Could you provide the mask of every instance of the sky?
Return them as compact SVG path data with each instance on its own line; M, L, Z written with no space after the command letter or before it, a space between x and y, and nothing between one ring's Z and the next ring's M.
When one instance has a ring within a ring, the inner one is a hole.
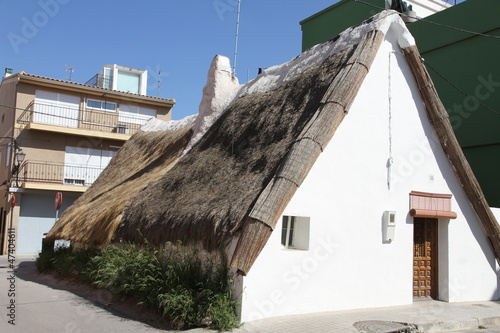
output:
M14 73L22 71L32 74L65 80L84 83L98 73L104 64L116 64L129 67L148 70L148 95L176 100L171 119L179 119L197 113L210 64L214 56L223 55L229 57L233 66L234 57L238 0L0 0L0 11L2 15L0 22L0 69L12 68ZM259 67L269 67L289 61L301 53L301 34L300 21L334 4L339 0L241 0L241 4L236 71L240 84L256 77ZM73 72L67 71L68 67L73 68Z

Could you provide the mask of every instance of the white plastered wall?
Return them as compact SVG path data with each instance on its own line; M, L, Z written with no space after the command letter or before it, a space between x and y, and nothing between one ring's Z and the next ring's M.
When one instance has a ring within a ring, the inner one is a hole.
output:
M427 115L410 70L397 44L394 32L390 30L348 114L285 210L284 215L311 217L309 251L284 250L281 245L281 220L247 276L242 279L242 295L241 320L246 321L283 315L338 310L403 305L413 303L412 291L413 219L409 215L409 192L416 191L453 194L451 209L459 214L456 220L439 220L439 297L446 301L464 301L498 299L498 268L481 225L466 198L428 120ZM382 241L382 218L385 210L396 211L395 240L389 244ZM386 165L391 153L394 162L389 172ZM391 92L391 102L389 106L389 88ZM388 188L388 174L391 180ZM389 75L389 57L391 69Z

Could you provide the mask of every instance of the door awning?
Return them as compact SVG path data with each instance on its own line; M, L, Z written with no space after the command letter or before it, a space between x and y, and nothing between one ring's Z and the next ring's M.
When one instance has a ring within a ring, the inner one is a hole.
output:
M451 202L452 194L442 194L412 191L410 194L410 214L412 217L429 218L440 218L453 219L457 218L457 214L451 210Z

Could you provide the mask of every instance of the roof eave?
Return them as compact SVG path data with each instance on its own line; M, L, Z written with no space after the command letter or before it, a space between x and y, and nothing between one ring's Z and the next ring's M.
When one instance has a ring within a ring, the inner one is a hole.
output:
M155 97L124 92L77 83L36 76L24 73L25 72L20 72L13 75L14 76L18 76L20 82L24 82L49 87L55 87L74 92L80 92L84 91L86 93L103 97L114 98L118 99L145 103L158 106L167 107L173 107L176 101L173 99L166 99Z

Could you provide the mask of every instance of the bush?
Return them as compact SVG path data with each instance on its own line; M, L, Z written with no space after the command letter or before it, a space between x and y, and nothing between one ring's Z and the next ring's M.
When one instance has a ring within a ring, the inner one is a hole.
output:
M169 246L167 250L160 252L150 246L141 246L125 243L106 246L99 250L85 249L74 250L62 249L55 251L46 248L37 259L37 267L40 272L55 271L62 276L75 275L111 292L138 299L140 303L158 311L169 318L175 329L185 329L197 326L203 321L209 323L209 327L221 330L227 330L240 326L236 311L236 302L231 299L230 280L229 270L226 261L215 262L206 258L202 259L198 252L193 250L188 251L178 246Z
M45 273L54 270L53 264L52 260L54 256L54 251L51 249L44 249L43 251L39 253L38 257L36 259L36 266L38 271L42 273Z
M95 256L91 259L91 263L94 268L90 277L94 284L101 288L104 288L113 292L122 294L126 296L135 296L145 300L146 303L150 303L151 294L162 278L160 266L158 260L157 253L148 249L140 248L133 245L117 246L112 245L103 248L100 254Z
M59 248L55 250L52 248L45 248L39 255L36 260L37 270L43 273L46 272L53 271L62 276L77 276L86 279L89 270L91 270L90 263L91 258L95 256L98 250L89 248L82 248L74 252L71 248Z
M236 315L236 307L237 303L231 299L231 293L225 293L223 294L217 294L213 296L207 310L207 315L211 320L211 324L208 326L219 330L230 330L237 327L240 325L238 317Z

